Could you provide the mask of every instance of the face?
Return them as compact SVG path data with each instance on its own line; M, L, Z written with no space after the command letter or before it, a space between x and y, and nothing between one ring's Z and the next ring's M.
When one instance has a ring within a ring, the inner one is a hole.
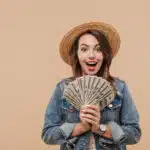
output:
M84 75L93 75L98 74L96 73L100 70L103 60L103 55L101 49L101 47L98 41L93 35L89 34L84 34L86 35L82 35L79 40L78 45L78 49L77 53L80 65L81 65L82 73Z

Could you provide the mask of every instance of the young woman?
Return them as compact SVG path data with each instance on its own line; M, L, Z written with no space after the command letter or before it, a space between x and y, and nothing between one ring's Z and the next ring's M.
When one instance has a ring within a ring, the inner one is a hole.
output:
M58 83L49 103L46 110L44 126L42 132L42 137L43 141L47 144L61 144L61 150L69 150L73 149L78 150L126 150L126 145L131 144L135 144L140 141L141 134L141 130L139 124L139 115L137 111L136 107L132 99L126 83L118 78L114 77L110 75L109 70L111 63L113 57L115 56L119 49L120 43L120 38L116 30L112 26L105 23L99 22L91 22L82 24L74 28L67 33L62 40L60 44L60 53L63 60L72 67L73 75L72 77L63 80ZM74 80L78 77L84 76L85 75L93 75L97 76L102 77L111 83L114 88L116 94L113 102L106 107L101 111L99 106L91 105L83 106L79 111L74 108L63 96L64 87L70 82Z

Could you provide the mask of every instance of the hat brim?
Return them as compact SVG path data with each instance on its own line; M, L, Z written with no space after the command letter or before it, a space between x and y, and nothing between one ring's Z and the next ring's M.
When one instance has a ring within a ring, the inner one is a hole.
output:
M72 45L78 36L84 32L86 32L88 30L97 30L102 33L104 34L104 35L107 39L109 43L112 50L113 57L117 54L118 50L119 50L121 41L120 42L120 37L117 31L112 25L104 23L105 22L88 22L90 23L85 23L75 27L72 29L65 35L60 43L60 47L59 48L60 54L62 58L67 64L72 65L72 59L73 59L70 55L70 53L69 53L72 47Z

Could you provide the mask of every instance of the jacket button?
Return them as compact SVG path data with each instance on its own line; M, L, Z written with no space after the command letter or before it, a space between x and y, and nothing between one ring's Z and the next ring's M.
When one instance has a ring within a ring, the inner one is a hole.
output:
M117 89L117 94L119 98L122 98L122 93L118 90Z
M121 96L121 94L119 90L117 90L117 95L120 96Z
M111 108L114 106L111 104L109 104L108 107Z

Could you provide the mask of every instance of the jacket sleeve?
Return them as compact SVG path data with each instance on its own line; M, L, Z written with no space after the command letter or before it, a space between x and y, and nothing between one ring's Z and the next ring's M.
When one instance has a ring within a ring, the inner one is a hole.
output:
M45 119L41 136L42 140L47 144L61 144L75 141L76 137L71 137L71 134L73 129L76 124L75 123L71 123L63 122L62 119L61 107L60 106L61 102L61 98L62 90L60 88L59 84L57 84L56 88L47 107L45 114Z
M100 139L100 143L102 141L105 143L115 144L127 144L125 145L131 144L135 144L139 142L141 135L141 131L139 123L139 115L136 108L135 104L132 99L131 95L126 84L127 83L124 83L123 94L122 104L121 109L120 120L120 124L117 123L113 121L108 122L108 124L110 127L112 135L112 139L108 139L110 140L101 137Z
M118 131L119 129L120 128L120 131L122 128L122 134L124 134L124 141L122 141L123 143L128 144L135 144L139 142L141 135L141 131L139 123L139 115L134 102L133 101L129 90L126 84L125 82L123 92L123 101L121 111L121 125L120 127L118 125ZM112 133L114 132L112 129Z

